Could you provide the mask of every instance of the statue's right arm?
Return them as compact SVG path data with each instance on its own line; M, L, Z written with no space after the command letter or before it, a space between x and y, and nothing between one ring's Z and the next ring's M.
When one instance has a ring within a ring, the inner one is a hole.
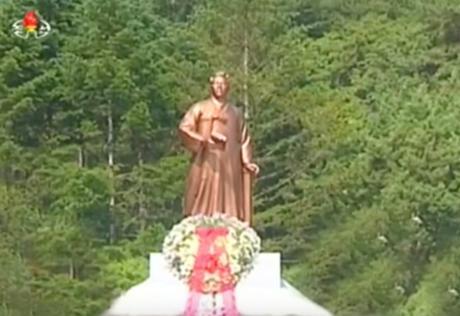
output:
M205 141L204 137L198 132L198 125L201 114L200 108L198 104L195 104L189 109L181 121L178 130L180 139L181 138L182 142L187 149L193 153L197 153L202 147Z

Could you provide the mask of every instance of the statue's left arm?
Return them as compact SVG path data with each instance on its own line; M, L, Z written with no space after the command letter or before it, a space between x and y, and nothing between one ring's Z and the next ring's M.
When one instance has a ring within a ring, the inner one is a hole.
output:
M252 141L247 124L243 118L242 118L241 139L241 156L243 165L247 165L251 163L252 163L253 155Z
M253 149L252 142L248 126L241 112L240 111L241 133L240 138L241 146L241 158L243 166L243 207L242 214L240 218L249 225L252 226L253 220L253 211L252 190L254 176L259 173L259 168L253 161Z
M259 168L253 161L253 153L252 140L250 135L248 126L240 110L240 112L241 132L241 157L242 163L245 169L249 170L253 175L257 175L259 172Z
M245 169L249 171L254 176L258 175L260 170L258 165L253 162L252 152L253 150L251 137L249 133L249 129L246 121L240 111L241 133L241 160Z

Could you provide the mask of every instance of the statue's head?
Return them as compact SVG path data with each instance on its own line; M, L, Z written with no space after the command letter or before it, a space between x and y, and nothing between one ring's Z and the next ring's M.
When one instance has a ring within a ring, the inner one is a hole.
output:
M223 71L219 71L212 75L209 79L209 81L212 95L216 98L219 99L225 98L227 95L230 87L229 80L230 77L229 74Z

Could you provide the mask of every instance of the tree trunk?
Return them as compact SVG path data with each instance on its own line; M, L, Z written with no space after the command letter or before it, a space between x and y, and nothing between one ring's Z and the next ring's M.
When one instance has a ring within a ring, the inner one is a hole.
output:
M244 75L243 82L243 93L244 111L244 115L245 119L249 119L249 107L248 86L248 63L249 55L248 57L249 52L248 43L248 34L247 25L245 25L244 33L243 62L243 71Z
M114 163L113 140L113 124L112 109L110 104L108 110L107 121L108 125L107 144L108 160L108 164L110 171L111 183L114 184ZM113 194L110 196L109 207L110 226L109 237L110 244L113 244L115 237L114 209L115 205L115 198Z
M85 164L85 158L84 145L80 145L78 151L78 166L81 168L83 168Z
M142 233L145 229L146 225L146 220L147 212L144 206L144 201L143 180L143 173L142 175L143 159L142 152L139 148L138 155L138 164L141 172L139 176L140 176L140 184L138 206L138 215L140 219L140 230Z
M75 272L74 263L73 259L70 259L69 264L69 277L70 279L74 279L75 277Z

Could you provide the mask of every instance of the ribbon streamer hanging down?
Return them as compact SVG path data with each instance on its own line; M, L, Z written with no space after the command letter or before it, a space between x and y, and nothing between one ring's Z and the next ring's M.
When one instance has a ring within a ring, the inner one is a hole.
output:
M189 284L189 295L186 306L184 316L203 316L207 315L218 316L239 316L236 305L234 284L229 264L229 259L225 247L225 239L228 233L228 229L221 227L201 227L196 230L199 241L199 246L192 273Z

